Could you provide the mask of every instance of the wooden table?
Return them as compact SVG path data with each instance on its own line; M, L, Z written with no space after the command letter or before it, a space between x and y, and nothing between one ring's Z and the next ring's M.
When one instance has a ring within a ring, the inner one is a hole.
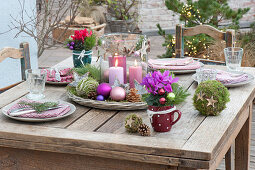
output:
M47 123L27 123L15 121L5 117L1 113L0 120L0 169L52 169L56 170L83 169L216 169L226 153L227 168L231 166L231 159L233 159L231 152L231 145L235 143L235 166L236 170L244 170L249 168L249 156L251 125L252 104L255 94L255 81L247 85L241 87L229 89L231 101L227 104L227 108L218 116L212 117L201 116L194 108L192 102L192 98L197 85L192 79L190 74L180 75L180 82L191 94L184 103L176 107L182 111L182 117L178 123L174 125L171 131L166 133L157 133L153 132L151 137L144 137L137 135L128 134L125 130L124 125L124 118L131 113L136 113L142 116L146 124L150 124L145 110L139 111L111 111L95 109L75 104L77 108L76 112L71 116L61 120ZM0 108L10 103L23 97L27 94L26 85L22 83L0 95ZM67 97L65 87L60 87L47 85L45 93L47 98L67 101L71 102ZM244 68L244 71L254 74L255 68Z

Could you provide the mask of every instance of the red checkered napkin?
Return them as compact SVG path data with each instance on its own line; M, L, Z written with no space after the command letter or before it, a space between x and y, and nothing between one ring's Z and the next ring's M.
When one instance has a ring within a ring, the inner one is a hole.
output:
M62 107L56 109L45 111L40 113L34 112L21 115L20 115L16 117L31 118L41 118L39 119L48 118L59 117L64 115L69 112L71 108L70 107L69 105L62 104L58 105ZM19 102L15 104L9 109L7 113L10 115L10 113L13 109L14 110L21 108L24 108L24 105L17 104L20 102L19 100ZM31 101L25 100L27 102L33 102ZM23 100L20 101L24 101L24 100Z

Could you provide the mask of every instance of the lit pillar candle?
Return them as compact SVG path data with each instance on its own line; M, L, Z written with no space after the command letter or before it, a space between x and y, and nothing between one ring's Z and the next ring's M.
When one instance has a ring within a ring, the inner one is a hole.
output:
M116 60L118 60L118 64L117 67L123 67L123 72L124 82L126 85L127 81L127 75L126 71L127 73L126 66L126 56L118 55L116 52L114 56L110 56L108 57L109 63L109 67L111 67L115 66Z
M113 83L114 85L115 79L118 79L120 83L120 84L124 84L124 80L123 67L117 67L118 65L118 60L116 60L115 65L114 67L110 67L109 70L109 83L112 87Z
M130 88L134 88L135 87L134 83L134 79L135 80L140 83L142 82L142 68L141 66L137 66L137 63L135 59L135 64L134 66L130 66L129 69L129 80Z

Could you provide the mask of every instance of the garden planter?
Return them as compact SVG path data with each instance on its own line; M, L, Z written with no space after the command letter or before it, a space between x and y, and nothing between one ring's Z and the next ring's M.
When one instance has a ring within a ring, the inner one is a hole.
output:
M118 20L110 19L109 22L110 28L112 33L113 32L133 32L135 28L134 21L132 20Z
M148 115L150 118L151 124L154 130L154 131L159 132L167 132L171 130L172 125L174 125L181 117L181 113L178 109L177 111L175 106L164 106L160 107L154 106L148 106L148 110L147 111ZM174 118L174 114L177 113L178 115L178 117L175 121Z
M84 51L86 50L81 51L73 50L73 63L75 68L81 67L86 64L91 64L92 56L92 50Z

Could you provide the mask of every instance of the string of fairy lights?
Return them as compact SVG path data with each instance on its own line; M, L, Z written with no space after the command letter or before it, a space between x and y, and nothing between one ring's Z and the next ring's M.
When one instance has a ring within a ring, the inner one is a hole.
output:
M199 10L194 8L194 6L186 4L182 7L181 16L186 19L195 21L197 24L201 24L201 17L200 12ZM185 39L185 42L184 42L186 46L185 47L186 50L184 54L187 56L195 56L198 54L198 50L199 50L197 46L192 43L194 42L191 42L195 40L194 38L191 40L189 40ZM201 49L200 50L204 49L205 50L209 48L209 47L205 42L206 39L205 38L199 40L199 45ZM176 37L174 35L173 38L172 38L167 46L167 48L171 48L174 49L176 41ZM206 59L209 59L209 55L203 55L202 57ZM175 56L175 53L173 53L173 56Z

